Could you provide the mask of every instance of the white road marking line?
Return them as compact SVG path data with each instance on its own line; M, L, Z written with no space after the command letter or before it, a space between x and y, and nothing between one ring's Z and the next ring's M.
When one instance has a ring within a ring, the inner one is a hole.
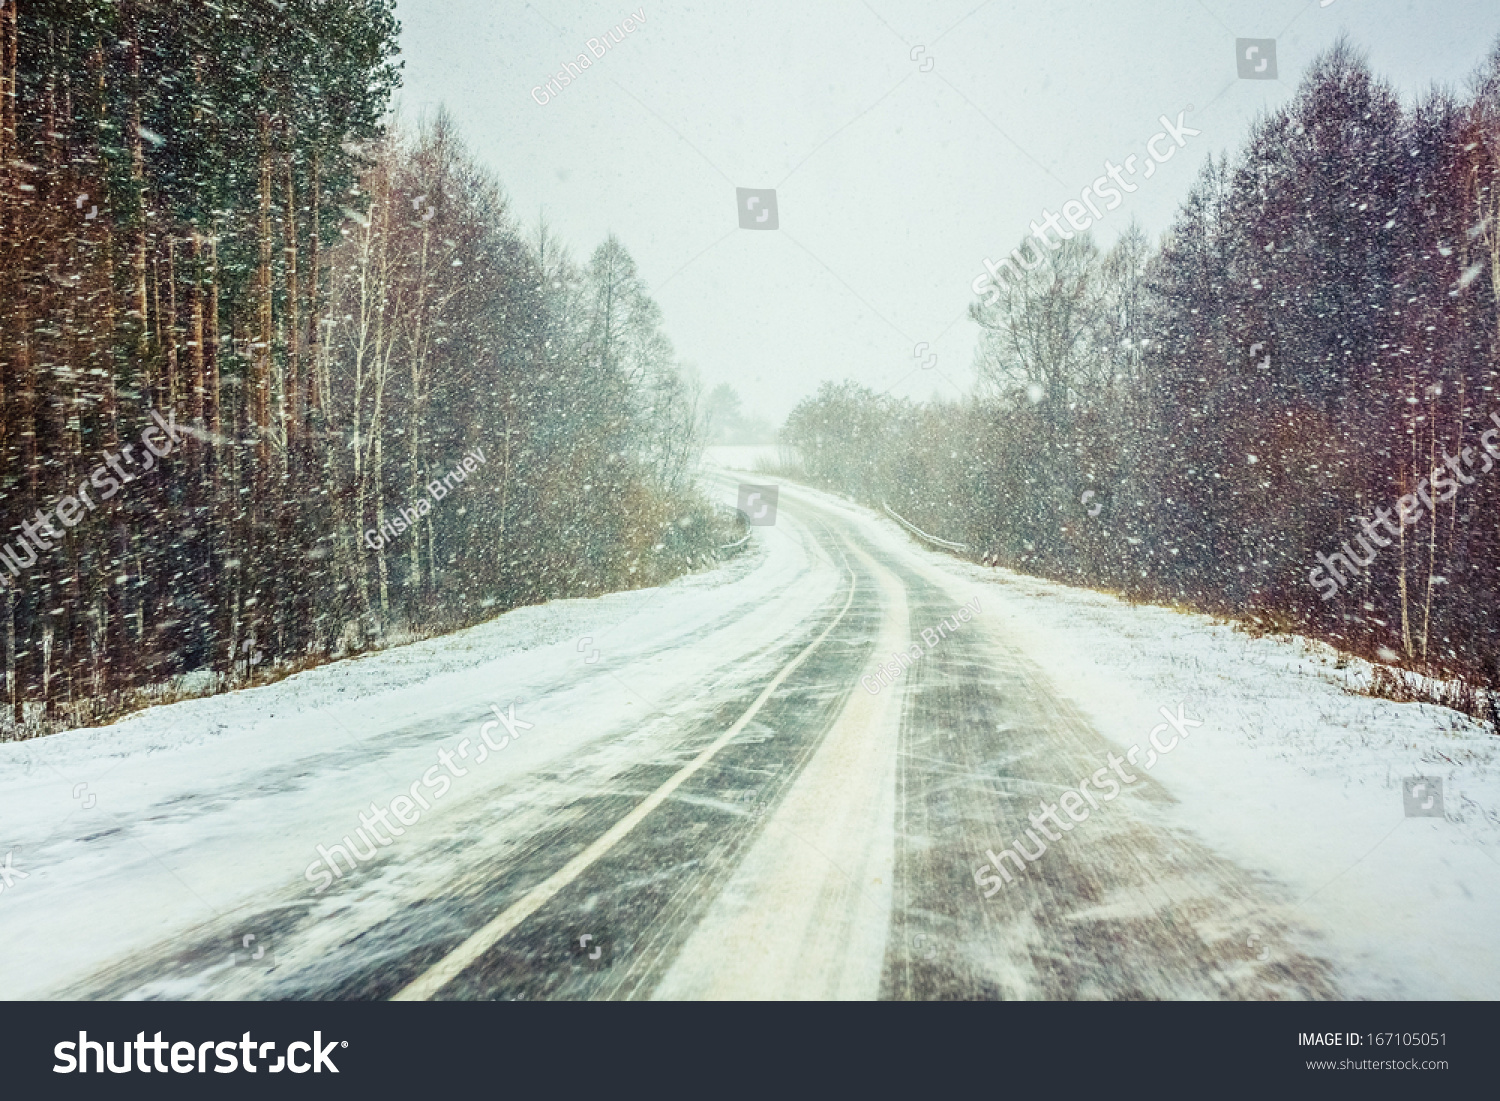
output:
M687 940L651 997L655 1000L875 1000L879 997L892 912L896 846L897 754L907 682L900 682L876 695L857 687L747 852ZM848 550L863 562L884 600L872 660L881 660L910 642L907 595L899 577L852 543Z
M724 733L630 813L570 861L471 936L448 955L393 996L392 1001L417 1001L430 999L493 946L618 844L626 835L743 730L791 673L824 641L849 611L858 584L851 570L849 595L843 608L824 631L774 677L744 714Z

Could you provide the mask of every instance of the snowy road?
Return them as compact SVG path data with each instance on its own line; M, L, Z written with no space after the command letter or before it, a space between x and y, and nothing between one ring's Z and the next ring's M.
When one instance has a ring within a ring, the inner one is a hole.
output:
M1346 697L1276 649L1175 613L1124 608L1086 593L1055 631L1026 602L1062 599L924 550L888 522L823 495L783 486L776 526L757 529L752 551L725 568L658 589L520 610L461 634L325 667L266 688L155 709L110 728L0 747L0 847L24 876L0 890L1 998L1161 998L1496 997L1496 891L1494 749L1477 730L1439 728L1430 713ZM1296 696L1386 711L1389 738L1332 776L1242 734L1249 708L1269 706L1271 678L1300 683ZM1027 816L1146 741L1160 706L1183 707L1205 726L1124 785L1005 885L975 873L1034 826ZM1126 681L1108 649L1151 615L1182 624L1192 651L1231 650L1238 690L1215 668ZM1403 817L1387 749L1420 738L1453 738L1467 770L1449 777L1450 819ZM946 620L950 630L886 684L867 678ZM327 853L350 845L370 855L325 875ZM735 479L718 475L714 492L732 502ZM1081 654L1064 631L1079 631L1098 654Z

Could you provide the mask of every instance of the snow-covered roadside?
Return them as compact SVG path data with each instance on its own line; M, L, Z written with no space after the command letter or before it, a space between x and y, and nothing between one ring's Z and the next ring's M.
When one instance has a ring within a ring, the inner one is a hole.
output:
M1500 922L1500 739L1460 713L1424 704L1398 704L1351 694L1349 686L1368 680L1369 665L1314 641L1295 638L1254 638L1205 617L1152 606L1131 606L1113 597L962 561L921 546L891 520L836 496L784 483L782 493L843 511L870 533L872 540L919 562L932 580L951 589L957 603L982 586L987 627L1047 672L1057 690L1123 749L1140 744L1144 760L1150 732L1180 705L1204 724L1157 761L1151 774L1180 802L1176 819L1226 858L1268 877L1268 894L1283 901L1274 914L1246 913L1243 930L1232 931L1247 954L1278 950L1263 933L1283 920L1317 931L1317 942L1300 946L1338 963L1344 990L1350 997L1456 999L1500 998L1500 947L1493 935ZM1406 817L1402 780L1416 776L1441 779L1444 817Z
M428 846L471 801L580 759L622 768L659 752L671 739L634 720L660 701L707 697L728 664L749 684L759 672L749 658L797 630L844 582L790 510L752 542L753 551L719 571L680 579L666 587L518 610L465 632L320 668L263 688L155 708L113 726L0 747L0 857L28 876L0 892L0 941L10 949L0 975L0 998L50 996L93 968L207 920L290 897L319 842L332 844L355 827L358 813L401 792L490 713L512 701L533 730L464 779L391 858ZM1027 656L1120 749L1146 744L1164 706L1205 722L1156 764L1151 774L1180 802L1171 819L1244 868L1263 874L1275 913L1248 912L1234 943L1321 955L1338 964L1344 991L1357 997L1494 998L1500 991L1500 949L1491 940L1500 912L1500 741L1453 711L1354 697L1342 685L1368 667L1298 640L1253 639L1199 616L1125 604L1104 595L974 565L922 548L889 519L829 495L784 484L783 500L803 497L848 516L870 539L963 600L984 599L981 629ZM1406 818L1400 781L1416 774L1442 779L1446 817ZM333 934L365 922L383 902L363 895L335 900L353 918L317 923ZM402 872L440 885L466 870L452 860ZM1287 923L1315 930L1318 942L1278 945L1266 932ZM719 477L714 495L733 501L736 481L763 483L780 479ZM507 821L521 836L546 822ZM196 987L158 994L199 997L214 991Z
M0 745L0 866L10 851L19 878L0 892L0 943L7 947L0 999L54 996L100 966L209 921L228 926L233 915L313 892L302 878L319 844L336 844L374 803L384 806L435 765L439 748L455 754L496 706L533 725L521 738L458 780L390 854L395 861L420 850L471 802L537 772L564 771L584 759L622 770L671 744L670 722L645 728L639 719L665 700L692 700L730 667L733 678L757 676L757 653L781 642L844 581L793 522L717 571L683 577L663 587L518 609L463 632L316 668L268 686L148 709L110 727L64 732L32 741ZM465 869L432 867L422 874L438 881ZM338 905L376 905L363 895Z

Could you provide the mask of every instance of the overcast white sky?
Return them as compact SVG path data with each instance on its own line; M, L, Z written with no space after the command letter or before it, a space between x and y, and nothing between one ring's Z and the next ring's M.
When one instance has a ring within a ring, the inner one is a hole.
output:
M751 411L778 422L823 380L848 378L915 398L968 391L976 329L964 316L982 260L1013 248L1045 207L1055 210L1099 176L1103 162L1141 154L1164 112L1202 131L1095 229L1105 244L1133 217L1154 237L1165 228L1206 155L1238 146L1257 111L1287 101L1310 60L1344 30L1408 99L1434 83L1462 84L1500 32L1500 5L1493 0L1197 0L761 0L751 3L666 0L399 0L407 83L400 103L407 116L446 103L478 155L499 174L520 220L533 227L540 210L582 261L611 230L627 245L663 308L669 337L707 385L730 382ZM636 10L646 22L543 106L530 91ZM738 230L735 187L777 188L781 229L772 233ZM1236 37L1276 38L1279 80L1242 80L1236 73ZM926 341L940 358L932 370L919 370L913 346Z

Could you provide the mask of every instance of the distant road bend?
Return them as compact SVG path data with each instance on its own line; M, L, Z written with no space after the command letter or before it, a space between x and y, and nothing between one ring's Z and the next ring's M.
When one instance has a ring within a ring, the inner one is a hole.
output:
M1248 911L1268 912L1258 882L1174 823L1172 795L1147 776L987 900L974 877L988 853L1024 836L1039 799L1073 785L1123 748L1099 736L983 610L985 587L939 561L889 522L815 493L784 485L775 526L755 529L752 551L713 577L566 606L574 621L542 644L476 657L485 627L443 668L381 688L377 673L404 660L399 650L313 672L317 706L279 703L292 682L214 702L217 734L128 758L94 785L123 808L108 823L75 808L23 851L36 867L55 866L0 902L0 922L40 921L73 941L0 985L2 997L313 999L892 999L1335 998L1328 964L1286 951L1267 964L1231 946ZM361 811L405 791L435 758L511 702L530 727L487 764L470 768L429 816L318 894L303 873L309 859L353 830ZM863 680L943 620L960 625L898 675ZM76 746L62 772L83 777L112 766L105 741ZM713 473L713 493L733 501L738 478Z

